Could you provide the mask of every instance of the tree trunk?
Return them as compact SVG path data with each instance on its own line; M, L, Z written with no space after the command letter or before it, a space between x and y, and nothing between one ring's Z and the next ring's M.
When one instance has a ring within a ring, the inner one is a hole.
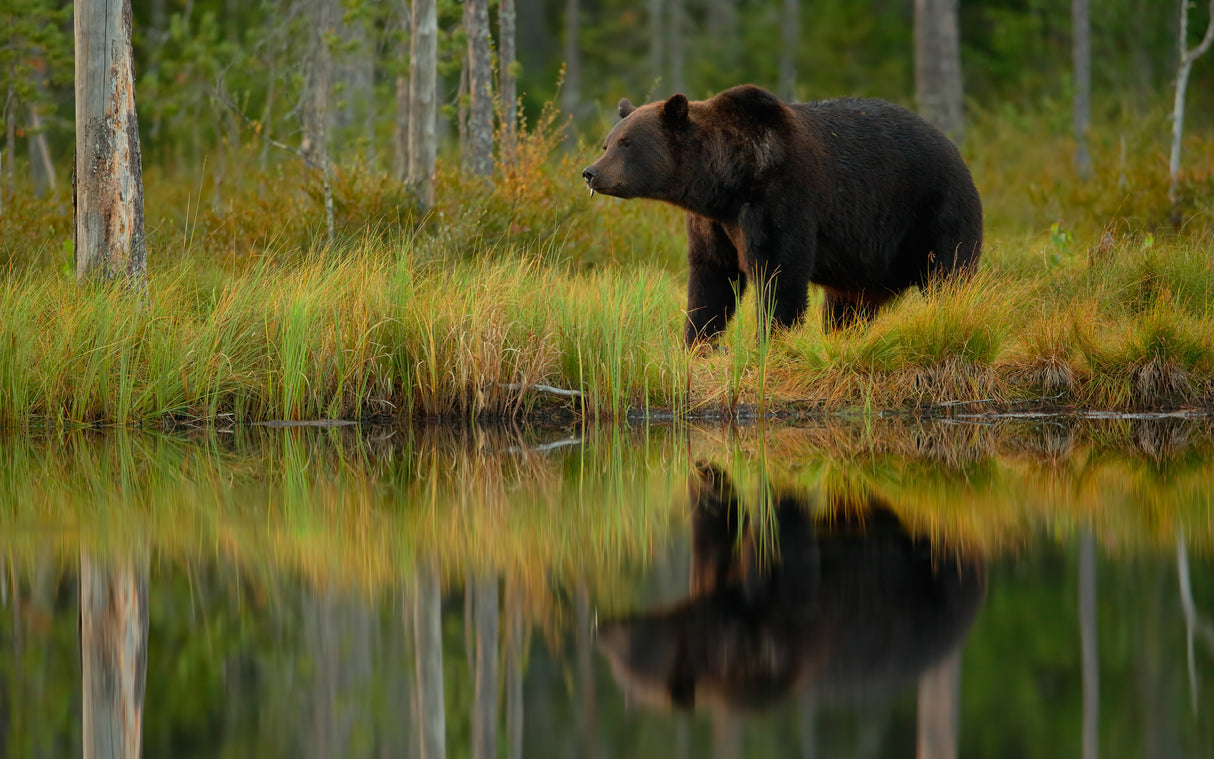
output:
M93 0L78 0L74 12L75 48L76 156L74 190L76 275L79 283L91 278L106 280L124 278L134 289L143 289L146 281L146 260L141 155L135 103L131 42L131 0L110 3Z
M523 673L527 650L526 632L522 614L522 601L517 588L507 596L508 653L506 659L506 705L507 759L523 759L524 712L523 691Z
M963 112L963 95L959 47L958 0L914 0L915 70L916 96L919 112L928 120L935 124L959 144L964 137Z
M796 98L795 90L796 80L795 56L799 46L800 12L800 5L799 0L783 0L782 31L782 44L779 62L779 74L778 93L780 98L787 102L794 102Z
M80 646L83 697L82 704L83 756L87 759L134 759L140 755L147 658L148 626L148 594L146 569L137 569L132 561L109 566L98 563L82 552L80 570Z
M561 96L563 111L575 117L580 113L581 99L581 56L579 40L580 30L580 0L565 0L564 38L564 58L566 67Z
M1095 552L1095 541L1090 531L1084 530L1081 534L1079 544L1079 590L1078 607L1080 627L1083 697L1082 759L1096 759L1099 755L1098 747L1099 727L1099 659L1097 645L1097 606Z
M433 207L437 145L436 122L437 111L436 96L437 74L437 13L436 0L413 0L410 72L410 94L409 159L408 182L416 197L421 210L426 211Z
M671 87L671 92L684 92L686 86L685 79L685 0L670 0L669 11L669 39Z
M500 148L502 164L509 167L514 166L516 155L516 134L518 118L518 110L516 48L516 26L517 16L515 8L515 0L501 0L498 13L499 25L499 88L500 92L502 144Z
M1210 0L1208 26L1201 42L1196 48L1188 49L1188 0L1180 0L1179 49L1180 54L1172 120L1172 140L1169 165L1170 177L1168 198L1175 214L1178 209L1178 183L1181 160L1181 149L1185 108L1185 97L1188 81L1192 66L1195 60L1206 53L1214 41L1214 0Z
M330 96L333 80L333 61L327 38L335 25L334 0L307 0L306 15L310 29L309 46L304 63L305 77L305 91L300 112L303 132L301 152L308 166L320 173L323 187L324 208L328 238L333 241L335 234L334 208L331 185L331 162L328 146L328 127L330 119Z
M575 656L576 678L581 704L581 731L583 744L580 756L584 759L598 759L598 747L597 710L593 655L593 632L588 593L583 582L579 584L575 598Z
M394 159L393 174L401 182L407 182L409 163L408 153L409 143L409 74L403 69L396 75L395 88L396 112L393 133ZM411 13L407 3L402 2L401 7L403 35L396 46L396 57L403 62L408 59L409 51L407 38L410 28Z
M468 63L469 117L465 158L465 170L479 176L492 176L494 168L493 153L493 113L492 68L490 50L488 0L464 0L464 24L468 39Z
M54 165L51 157L48 143L37 108L31 105L29 112L31 134L29 144L31 167L31 173L34 179L35 192L38 197L42 197L48 189L52 193L57 190L57 181Z
M417 674L417 703L421 759L445 759L445 711L442 655L441 594L437 563L419 567L416 582L414 622L414 634Z
M18 101L13 84L14 68L10 65L9 76L10 83L6 98L4 110L6 126L6 141L5 154L8 159L3 171L7 195L11 199L15 194L15 164L16 142L16 113L18 106Z
M472 746L472 759L495 759L497 743L498 646L499 610L498 581L496 575L491 574L475 581L474 612L476 635L476 662Z
M651 87L656 87L663 80L665 53L664 21L665 0L648 0L650 49L649 61L650 69Z
M917 759L956 759L958 752L961 652L960 647L948 654L920 677L918 689L918 726Z
M1074 85L1073 108L1073 125L1076 142L1075 160L1077 173L1082 180L1090 179L1092 171L1092 163L1089 150L1088 141L1090 122L1091 70L1090 31L1089 0L1072 0L1072 50Z

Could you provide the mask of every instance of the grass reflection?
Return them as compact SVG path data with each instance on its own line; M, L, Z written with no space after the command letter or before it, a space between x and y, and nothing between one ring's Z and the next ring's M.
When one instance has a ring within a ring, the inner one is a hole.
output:
M533 605L547 606L554 590L586 581L597 598L625 600L624 566L648 562L686 521L687 480L696 461L708 461L728 472L763 531L772 484L805 492L813 508L867 494L887 502L912 532L991 555L1014 550L1042 534L1067 542L1080 530L1090 530L1106 552L1171 551L1182 527L1194 554L1209 554L1214 534L1214 440L1209 423L1189 420L1047 420L941 424L902 419L792 427L636 428L609 426L543 431L485 427L253 428L182 435L75 432L59 436L10 436L0 447L0 533L19 563L52 553L74 562L82 550L101 556L149 546L153 557L178 563L214 557L256 576L298 575L318 585L339 584L376 592L409 580L420 557L436 557L447 585L469 573L494 572L523 588Z

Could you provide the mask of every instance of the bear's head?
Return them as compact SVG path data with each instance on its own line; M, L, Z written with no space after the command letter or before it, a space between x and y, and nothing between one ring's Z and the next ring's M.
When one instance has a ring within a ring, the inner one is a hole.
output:
M620 122L607 134L600 158L583 171L583 177L592 193L597 192L620 198L647 198L669 202L694 212L713 217L744 201L738 189L754 185L758 176L780 162L785 141L780 135L788 130L786 109L773 94L753 85L739 85L704 101L690 101L681 93L660 101L637 107L626 99L619 101Z
M602 156L583 171L583 177L591 191L622 198L647 198L665 200L669 197L681 150L682 138L690 124L688 99L682 94L675 94L665 101L636 107L627 99L621 99L618 109L621 120L605 138Z

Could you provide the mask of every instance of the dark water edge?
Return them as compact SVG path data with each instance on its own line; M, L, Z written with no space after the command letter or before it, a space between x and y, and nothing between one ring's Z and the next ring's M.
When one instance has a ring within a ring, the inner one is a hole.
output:
M463 757L488 740L504 758L521 738L522 756L908 756L928 734L949 738L931 756L1061 756L1098 748L1098 756L1214 756L1209 691L1214 673L1214 569L1211 556L1214 445L1207 421L1154 419L1000 420L992 424L903 420L792 426L514 429L496 427L250 428L223 435L73 435L2 440L0 472L0 734L5 756L72 756L83 751L82 573L144 588L148 618L142 736L145 756L420 756L420 726L442 718L447 755ZM417 677L422 664L442 666L442 709L418 707L434 689ZM478 712L476 677L492 670L496 684Z

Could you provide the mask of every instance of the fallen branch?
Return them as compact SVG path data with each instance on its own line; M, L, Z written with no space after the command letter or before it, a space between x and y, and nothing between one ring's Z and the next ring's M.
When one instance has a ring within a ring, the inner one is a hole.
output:
M568 398L581 398L583 395L582 391L577 390L565 389L543 384L501 383L496 383L499 388L510 391L516 391L535 390L535 391Z

